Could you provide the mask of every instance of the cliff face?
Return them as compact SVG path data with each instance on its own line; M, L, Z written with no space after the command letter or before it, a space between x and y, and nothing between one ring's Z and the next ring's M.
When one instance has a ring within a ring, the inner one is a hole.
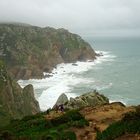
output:
M3 63L0 60L0 126L2 126L8 124L11 119L19 119L23 117L23 116L35 114L40 111L38 103L35 99L34 96L33 89L32 85L30 85L26 86L23 90L15 81L11 80L11 79L8 74Z
M94 51L88 43L84 41L81 37L75 34L73 34L64 29L57 29L46 27L48 28L41 28L33 26L26 25L26 26L22 25L2 24L0 24L0 55L7 65L12 77L19 79L22 78L22 79L37 78L42 78L43 76L43 72L49 72L58 64L63 62L67 63L67 62L84 61L89 59L94 60L96 56L95 52Z

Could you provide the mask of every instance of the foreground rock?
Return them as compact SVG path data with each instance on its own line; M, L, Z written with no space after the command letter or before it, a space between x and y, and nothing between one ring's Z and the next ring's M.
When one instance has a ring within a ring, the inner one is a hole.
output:
M14 81L10 78L5 68L4 64L0 61L0 127L5 125L9 123L10 120L15 119L19 119L27 115L30 115L38 113L40 110L38 102L35 100L34 95L33 86L31 85L26 86L23 90L15 81Z
M8 70L14 78L19 79L20 79L43 78L43 72L51 72L51 71L57 64L62 63L74 62L78 60L79 61L93 60L96 58L96 54L89 44L86 42L79 36L68 31L64 29L56 29L48 27L44 28L37 27L28 25L18 24L0 24L0 57L2 57L7 65L8 66Z
M92 106L92 107L94 106L101 105L109 103L108 97L107 99L105 96L99 94L99 93L95 91L93 92L87 93L75 98L70 98L69 102L68 99L67 99L65 94L60 95L60 97L59 97L57 102L56 102L55 106L58 105L63 104L65 109L78 109L83 107ZM64 98L65 96L65 100Z

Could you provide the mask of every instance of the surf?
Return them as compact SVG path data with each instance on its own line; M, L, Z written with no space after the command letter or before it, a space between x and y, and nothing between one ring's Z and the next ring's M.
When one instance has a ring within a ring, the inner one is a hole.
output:
M29 84L32 84L34 88L35 96L39 103L41 110L43 110L43 111L49 108L53 107L58 97L63 93L64 93L69 97L67 98L79 96L78 95L78 93L74 92L75 88L79 86L79 88L83 88L89 85L90 86L91 84L95 84L95 87L91 89L90 87L88 91L96 89L99 90L103 90L104 88L108 88L113 85L110 82L108 85L104 85L100 84L98 85L94 79L94 77L91 77L89 78L85 76L88 72L89 70L96 69L96 66L100 65L108 61L113 61L116 56L112 55L110 52L100 51L96 51L96 53L104 54L103 55L99 57L98 56L96 60L92 61L90 60L85 62L81 62L77 61L76 63L66 63L58 64L52 71L52 73L45 73L43 74L47 77L46 78L38 80L39 79L20 80L18 82L21 86L22 87L23 87Z

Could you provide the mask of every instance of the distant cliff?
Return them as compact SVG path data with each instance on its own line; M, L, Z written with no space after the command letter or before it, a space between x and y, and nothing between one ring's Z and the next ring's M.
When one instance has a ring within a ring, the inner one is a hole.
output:
M0 127L9 123L10 120L15 119L19 119L27 115L32 115L38 113L40 110L38 103L35 99L34 96L32 84L27 86L23 89L14 81L10 78L6 70L4 63L1 60L0 62Z
M67 63L68 62L74 62L78 60L81 61L89 60L94 60L96 56L95 52L94 51L88 43L84 41L81 37L68 31L64 29L56 29L48 27L44 28L37 27L28 25L16 24L0 24L0 57L4 60L8 67L8 70L14 78L18 79L41 78L43 77L43 72L49 72L58 64L63 62Z

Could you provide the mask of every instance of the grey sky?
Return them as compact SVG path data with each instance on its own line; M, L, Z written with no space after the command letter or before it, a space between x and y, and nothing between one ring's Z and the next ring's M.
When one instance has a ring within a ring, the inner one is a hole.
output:
M85 35L100 35L123 35L140 35L140 0L0 0L0 22L12 21L28 23L33 25L42 26L50 26L58 28L66 28L73 32L79 33L84 36Z

